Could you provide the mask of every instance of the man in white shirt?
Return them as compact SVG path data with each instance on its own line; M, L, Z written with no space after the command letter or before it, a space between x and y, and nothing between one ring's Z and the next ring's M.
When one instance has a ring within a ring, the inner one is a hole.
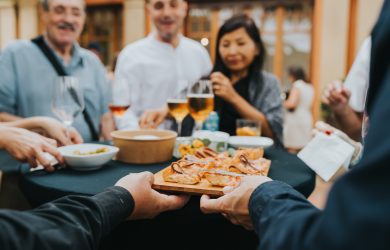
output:
M166 102L168 98L172 98L176 94L186 89L188 84L192 84L199 80L202 76L208 76L212 69L212 65L207 50L197 42L180 35L180 30L187 12L188 6L187 2L183 0L151 0L146 1L149 14L156 28L156 32L152 32L147 37L129 45L120 53L115 74L117 80L126 80L131 94L131 107L126 114L117 124L118 128L136 127L139 123L140 128L156 128L163 122L168 113Z
M351 137L356 140L360 140L362 133L362 126L364 113L366 96L368 87L370 63L371 37L365 38L365 40L359 51L357 56L347 76L343 86L338 82L329 85L325 92L323 100L332 110L338 123L339 128L345 132Z

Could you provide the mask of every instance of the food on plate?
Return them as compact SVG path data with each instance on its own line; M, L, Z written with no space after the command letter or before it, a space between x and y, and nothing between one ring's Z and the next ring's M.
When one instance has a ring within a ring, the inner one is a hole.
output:
M73 151L73 154L76 155L82 156L89 155L104 153L109 151L109 149L105 147L100 147L102 148L97 148L96 150L90 151L83 151L85 152L78 150Z
M183 157L187 155L193 155L197 150L205 147L209 145L210 143L211 142L206 139L202 139L204 140L199 139L195 139L189 144L187 143L179 145L178 150L180 154L181 157Z
M227 186L236 186L240 183L241 179L244 175L237 174L228 172L205 172L204 175L206 179L211 185L216 186L224 187Z
M206 147L204 147L197 150L196 149L192 155L187 155L178 161L173 163L163 171L163 181L194 185L200 183L203 177L213 186L218 186L222 187L227 186L234 186L238 184L243 176L250 175L267 175L270 167L271 161L263 158L264 151L260 148L252 149L243 149L237 150L231 158L227 152L218 153L211 149Z
M174 162L167 168L163 171L163 176L164 180L168 182L172 182L184 184L196 184L200 182L201 178L199 174L200 167L196 166L199 164L195 163L191 163L186 161L177 161L179 162Z

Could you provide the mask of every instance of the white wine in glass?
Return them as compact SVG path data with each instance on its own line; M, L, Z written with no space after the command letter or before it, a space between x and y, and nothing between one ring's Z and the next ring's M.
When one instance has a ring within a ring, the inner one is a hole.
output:
M193 86L189 88L187 95L189 110L190 114L195 121L196 127L195 125L195 130L201 130L204 122L207 118L214 108L214 96L212 90L212 85L210 80L201 80Z
M175 119L178 126L178 134L180 137L181 131L182 123L184 119L188 114L189 112L188 108L188 104L187 99L168 99L167 102L168 107L170 115Z

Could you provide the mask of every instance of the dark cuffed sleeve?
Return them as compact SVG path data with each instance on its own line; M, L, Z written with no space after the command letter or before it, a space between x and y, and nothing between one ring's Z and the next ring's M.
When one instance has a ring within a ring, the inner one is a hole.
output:
M134 201L130 193L122 187L112 187L92 197L82 196L67 196L41 206L34 210L21 212L20 211L0 210L0 245L2 250L12 249L15 250L21 249L26 250L33 249L78 250L97 249L102 238L108 234L113 228L130 215L134 207Z
M305 197L287 184L277 181L272 181L261 185L252 193L249 203L249 210L254 227L259 239L259 249L304 249L304 236L308 229L307 225L311 222L313 218L320 214L320 211L307 201Z

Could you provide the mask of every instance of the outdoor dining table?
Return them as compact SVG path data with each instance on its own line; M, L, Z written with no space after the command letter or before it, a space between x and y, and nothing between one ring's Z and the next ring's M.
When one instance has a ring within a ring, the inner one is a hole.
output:
M179 210L164 213L151 220L145 220L125 222L120 225L102 242L101 249L220 249L254 249L257 244L257 239L254 233L243 228L230 223L222 215L216 214L206 215L201 212L199 206L199 196L193 196L185 207ZM146 165L128 164L113 160L105 164L100 170L82 172L66 168L50 173L41 170L31 172L27 171L21 176L20 187L33 208L68 194L93 195L102 191L106 188L115 184L117 180L129 173L148 171L155 173L168 166L170 162ZM314 190L315 178L315 173L296 156L281 149L271 148L265 151L265 158L272 160L269 176L273 179L285 182L307 197Z

